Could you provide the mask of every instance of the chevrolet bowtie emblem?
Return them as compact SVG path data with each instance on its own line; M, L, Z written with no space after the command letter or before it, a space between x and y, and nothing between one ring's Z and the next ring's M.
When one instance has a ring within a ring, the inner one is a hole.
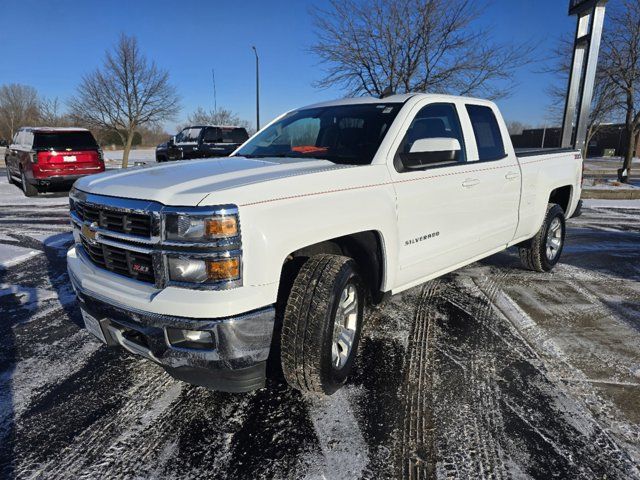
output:
M88 240L94 242L95 242L96 238L96 231L91 228L95 226L95 224L93 224L89 225L85 223L85 224L82 225L81 232L84 237Z

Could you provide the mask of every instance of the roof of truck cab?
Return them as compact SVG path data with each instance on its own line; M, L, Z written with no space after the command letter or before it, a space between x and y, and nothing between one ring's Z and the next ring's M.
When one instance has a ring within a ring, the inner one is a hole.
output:
M462 99L466 101L470 101L480 103L490 103L489 100L470 97L466 97L450 95L426 93L408 93L406 94L398 94L380 98L367 96L338 99L314 104L303 107L296 110L301 110L311 108L351 105L374 104L387 104L394 103L401 104L407 102L409 99L418 97L425 98L433 98L441 101L452 100L458 100Z

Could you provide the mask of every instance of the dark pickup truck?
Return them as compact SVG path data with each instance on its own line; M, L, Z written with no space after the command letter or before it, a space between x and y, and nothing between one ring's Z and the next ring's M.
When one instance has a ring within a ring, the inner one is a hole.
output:
M244 127L228 126L203 125L198 126L190 126L185 128L167 142L156 146L156 162L227 156L231 154L234 150L249 138L247 131Z

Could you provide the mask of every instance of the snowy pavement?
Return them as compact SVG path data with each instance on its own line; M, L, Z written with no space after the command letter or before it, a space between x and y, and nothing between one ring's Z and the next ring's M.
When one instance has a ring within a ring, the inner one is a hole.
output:
M392 298L369 314L354 377L344 389L328 399L310 398L294 392L275 377L266 389L242 395L213 392L176 381L151 362L99 345L84 329L66 273L64 254L71 241L64 193L29 200L5 181L0 170L0 344L0 478L305 478L309 479L386 478L640 478L640 201L586 201L583 216L571 221L562 262L551 275L522 271L514 251L505 252Z
M130 150L129 161L129 165L133 166L136 162L140 162L149 165L156 163L155 156L155 148L141 148L137 149ZM123 155L123 150L104 150L105 165L107 169L121 168L121 164Z

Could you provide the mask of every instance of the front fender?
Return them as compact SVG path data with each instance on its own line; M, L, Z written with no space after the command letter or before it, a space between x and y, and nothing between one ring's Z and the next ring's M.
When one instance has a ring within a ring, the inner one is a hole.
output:
M390 289L395 279L398 244L395 198L395 193L389 184L335 190L292 198L278 199L239 208L243 241L244 285L261 285L279 282L282 267L286 259L291 253L304 247L350 234L366 231L377 231L383 243L383 291Z

